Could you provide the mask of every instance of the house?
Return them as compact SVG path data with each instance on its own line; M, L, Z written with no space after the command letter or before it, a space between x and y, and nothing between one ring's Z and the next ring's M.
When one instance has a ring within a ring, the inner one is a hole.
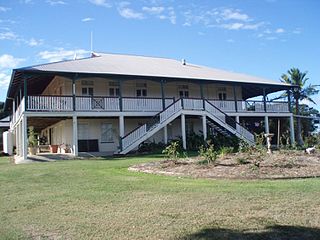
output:
M58 145L62 144L71 146L72 154L76 155L80 152L100 152L125 154L138 147L142 142L147 140L166 143L171 139L181 136L184 149L188 147L186 136L187 131L203 132L203 137L206 138L208 128L222 129L254 145L254 135L240 123L244 119L256 116L265 120L265 132L269 132L268 118L274 117L290 118L291 142L294 143L293 116L288 102L267 102L267 95L274 92L289 89L294 86L283 83L237 73L191 64L184 60L180 61L163 58L115 54L95 53L88 58L37 65L13 70L12 76L4 108L12 113L12 118L10 126L16 148L16 155L23 159L27 158L28 134L28 127L32 126L41 137L43 144ZM251 101L247 100L257 96L262 96L263 101Z

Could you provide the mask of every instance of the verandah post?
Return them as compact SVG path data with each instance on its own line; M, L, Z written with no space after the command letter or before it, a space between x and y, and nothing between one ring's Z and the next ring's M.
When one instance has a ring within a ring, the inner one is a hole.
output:
M164 85L164 81L162 78L160 82L161 89L162 103L162 109L164 110L166 108L165 103L165 98Z
M234 99L235 108L235 112L238 112L237 100L236 87L237 86L233 85L233 89Z
M263 88L263 100L264 108L264 112L267 112L266 101L266 90L267 89Z
M122 97L122 89L123 91L122 84L123 86L122 80L118 79L119 87L119 109L121 113L123 109L123 104L122 99L123 95Z
M72 89L73 105L73 111L76 111L76 79L78 78L78 74L74 74L76 75L72 78Z

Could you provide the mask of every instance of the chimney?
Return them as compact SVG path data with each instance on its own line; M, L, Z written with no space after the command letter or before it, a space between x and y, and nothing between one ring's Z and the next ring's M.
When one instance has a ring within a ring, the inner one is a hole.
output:
M186 60L184 59L181 60L182 64L182 65L186 65Z

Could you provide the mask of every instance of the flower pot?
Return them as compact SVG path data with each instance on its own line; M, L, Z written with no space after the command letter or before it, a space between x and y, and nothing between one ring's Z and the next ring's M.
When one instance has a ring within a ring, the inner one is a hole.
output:
M28 147L28 151L30 155L36 155L37 153L37 147Z
M50 145L50 152L53 153L57 153L58 151L58 149L59 145Z

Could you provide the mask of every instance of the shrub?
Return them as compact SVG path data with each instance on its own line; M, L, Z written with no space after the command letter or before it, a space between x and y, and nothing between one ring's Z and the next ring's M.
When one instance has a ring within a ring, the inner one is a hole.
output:
M237 158L236 160L239 165L242 165L250 163L244 158Z
M180 154L179 149L180 149L180 145L178 141L172 141L162 152L165 156L167 160L171 160L175 161L179 158Z
M220 150L219 156L220 155L222 157L224 157L226 155L234 152L234 148L232 147L222 147Z
M214 145L209 143L207 147L201 146L199 150L199 155L204 158L207 162L207 164L211 164L216 162L217 157L217 153L214 148Z
M143 153L157 153L161 152L161 151L165 146L164 144L160 142L161 143L149 142L144 142L139 145L138 152Z
M29 127L29 131L28 144L29 147L35 147L39 144L38 143L34 130L34 128L33 127Z
M239 151L245 153L245 152L249 152L251 148L249 144L245 141L241 139L239 143Z

